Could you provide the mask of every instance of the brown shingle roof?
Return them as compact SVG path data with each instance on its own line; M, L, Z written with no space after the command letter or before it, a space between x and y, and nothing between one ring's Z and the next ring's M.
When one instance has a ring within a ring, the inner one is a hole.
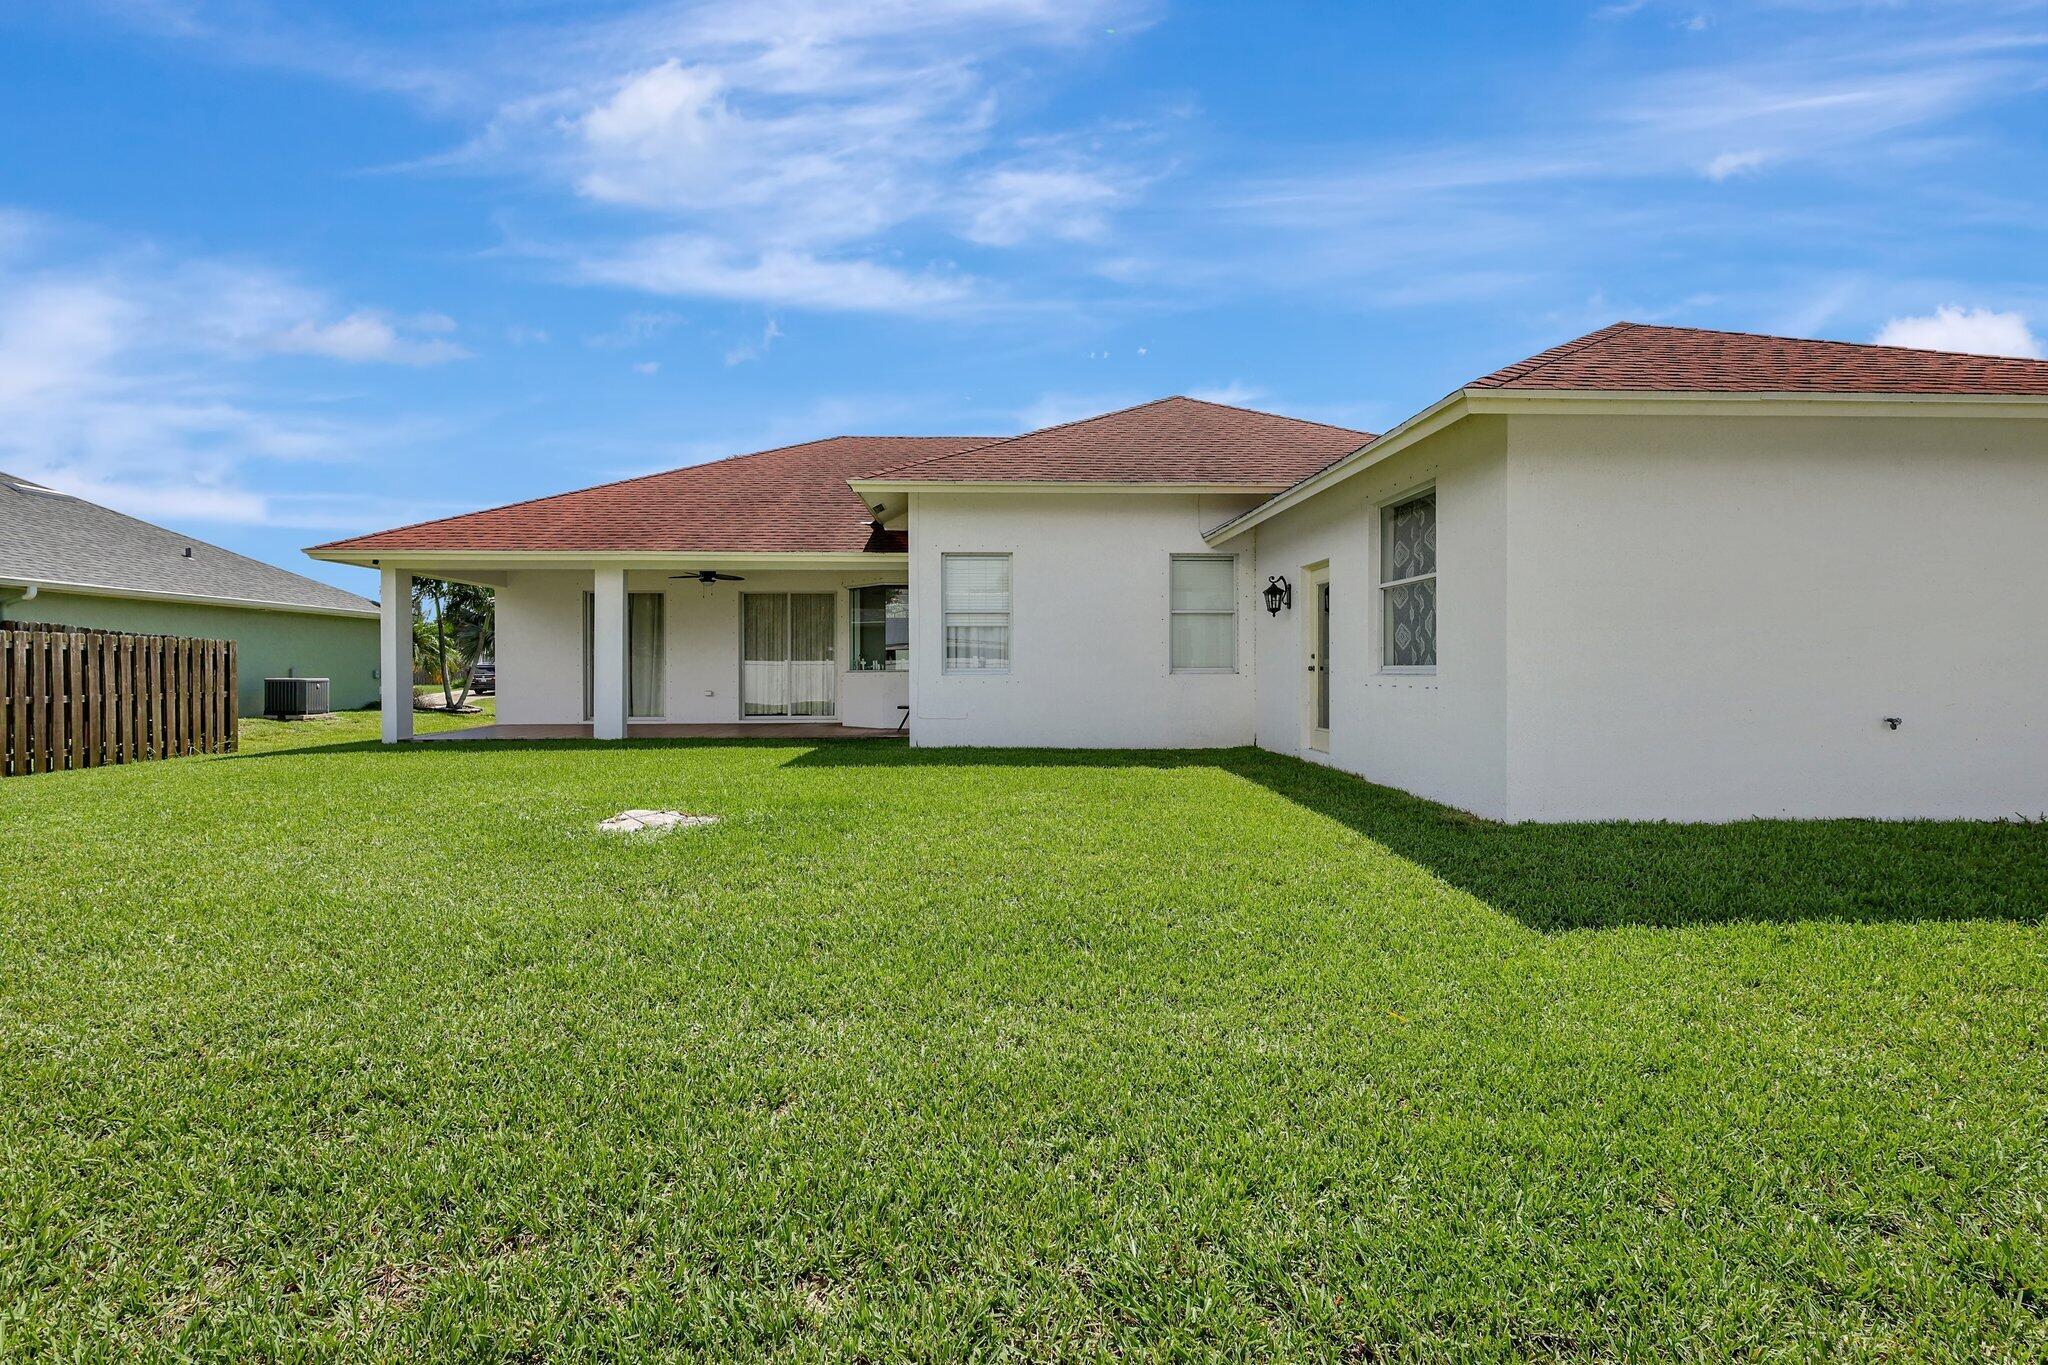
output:
M956 451L927 457L874 475L878 479L909 481L1238 484L1275 487L1286 486L1330 464L1373 439L1369 433L1177 396Z
M2048 361L1618 322L1470 382L1471 389L1602 391L1658 391L2009 396L2048 396Z
M865 502L848 487L846 480L895 464L988 443L990 437L857 437L846 436L769 450L314 546L322 551L614 551L772 553L853 553L871 548L902 550L901 536L875 540Z

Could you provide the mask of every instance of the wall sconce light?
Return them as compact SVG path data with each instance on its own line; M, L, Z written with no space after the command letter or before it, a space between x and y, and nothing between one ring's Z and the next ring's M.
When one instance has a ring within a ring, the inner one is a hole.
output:
M1274 576L1269 579L1269 585L1262 591L1269 614L1277 616L1283 608L1292 608L1292 586L1284 576Z

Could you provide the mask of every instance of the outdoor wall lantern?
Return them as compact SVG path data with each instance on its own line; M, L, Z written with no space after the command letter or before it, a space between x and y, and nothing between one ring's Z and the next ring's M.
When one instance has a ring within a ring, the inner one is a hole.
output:
M1269 584L1262 592L1270 614L1277 616L1283 608L1292 608L1292 586L1284 576L1274 576L1269 579Z

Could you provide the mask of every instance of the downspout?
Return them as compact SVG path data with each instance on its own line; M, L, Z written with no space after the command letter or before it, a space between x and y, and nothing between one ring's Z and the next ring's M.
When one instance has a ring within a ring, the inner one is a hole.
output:
M34 583L19 582L10 585L21 589L21 595L17 601L32 601L39 595L39 585ZM0 619L4 619L4 600L0 600Z

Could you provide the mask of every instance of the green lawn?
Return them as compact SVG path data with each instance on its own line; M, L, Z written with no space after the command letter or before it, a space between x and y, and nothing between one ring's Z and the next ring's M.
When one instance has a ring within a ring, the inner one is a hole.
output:
M2048 1352L2048 827L1863 824L1502 828L1266 754L913 753L897 743L372 745L374 715L286 726L251 723L241 755L0 781L0 1358L1125 1358L2042 1360ZM661 838L600 836L593 821L640 804L714 813L723 823Z

